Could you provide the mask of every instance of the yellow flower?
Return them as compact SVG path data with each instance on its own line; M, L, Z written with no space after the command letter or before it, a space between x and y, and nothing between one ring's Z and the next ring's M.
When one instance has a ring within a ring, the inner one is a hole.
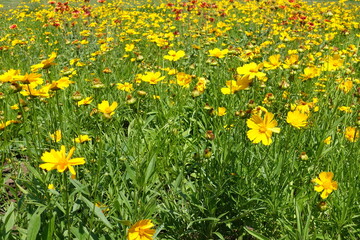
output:
M334 174L331 172L322 172L319 174L319 178L312 179L312 182L317 184L318 185L314 186L314 190L318 192L322 192L321 197L323 199L327 198L329 195L333 190L337 190L338 186L338 184L336 181L332 181Z
M259 115L253 115L251 118L247 120L247 125L250 129L247 133L248 138L254 143L256 144L260 142L261 142L265 145L269 145L273 142L272 141L271 137L273 132L275 133L279 133L281 128L277 128L277 121L272 118L274 118L274 114L269 112L266 112L263 120Z
M57 150L52 149L48 152L43 153L42 157L41 158L45 163L39 165L39 167L48 171L56 169L59 171L57 172L63 172L68 169L72 175L77 175L73 166L85 164L85 159L83 158L77 158L71 159L72 156L75 150L75 147L72 147L69 152L67 156L66 154L66 150L64 145L62 145L60 151L55 151Z
M359 131L356 127L346 127L345 134L345 138L351 142L356 142L358 140L359 136L360 136Z
M14 80L17 81L18 81L24 84L29 84L33 82L35 82L39 85L43 83L43 79L40 77L43 75L35 73L29 73L31 74L26 73L24 76L20 75L14 77Z
M14 120L8 120L10 121L6 121L4 124L4 122L0 122L0 130L2 130L6 127L13 123L18 123L18 121Z
M228 81L226 81L226 88L221 88L221 92L224 94L233 94L238 91L241 90L248 88L250 84L252 81L249 77L249 75L244 75L246 76L239 76L237 77L237 81L232 80Z
M42 61L40 62L42 63L31 66L31 70L32 72L36 72L41 69L47 69L53 65L57 65L54 63L53 62L57 56L58 55L54 52L52 52L48 59Z
M340 106L342 107L338 107L338 110L342 111L346 113L352 113L352 111L351 107L345 106Z
M338 89L342 90L345 94L346 93L350 92L353 87L353 82L350 80L346 81L341 81L339 85L338 84Z
M183 72L180 72L176 74L177 84L186 88L189 88L192 78L192 76Z
M248 75L249 79L252 79L256 77L259 78L263 78L267 75L264 73L259 71L263 66L263 64L260 64L258 65L254 62L252 62L248 64L243 65L245 66L239 67L237 69L237 73L241 75Z
M331 136L330 136L326 138L323 142L328 145L331 143Z
M283 66L283 67L287 69L291 67L292 66L293 66L298 63L299 57L299 55L295 54L288 56L285 60Z
M218 107L218 111L217 109L216 113L218 116L222 116L226 115L226 108L224 107Z
M296 111L291 112L293 111L288 112L286 121L290 124L296 128L301 129L299 128L303 127L307 126L307 120L309 116L309 115L306 114L296 110Z
M147 219L143 220L141 220L135 223L128 231L128 240L152 240L155 233L155 229L151 229L156 225L153 224L151 220Z
M82 143L93 140L87 135L79 135L78 137L73 140L77 143Z
M49 190L54 190L55 188L56 187L52 184L49 184L48 187Z
M135 46L134 44L126 44L125 46L125 50L126 52L130 52L133 51L133 50Z
M74 83L74 81L72 81L68 78L70 77L63 77L56 81L53 81L50 85L50 90L57 90L64 89L68 87L69 87L70 84Z
M112 118L110 117L116 113L114 112L118 105L118 103L117 102L113 102L110 106L108 101L103 100L99 105L98 103L98 108L99 112L103 113L106 118Z
M4 73L5 74L0 75L0 82L11 82L17 77L19 77L20 71L21 70L17 70L11 69Z
M50 134L50 138L53 140L51 141L58 142L62 139L62 134L61 130L58 130L56 131L52 134Z
M273 55L268 58L269 61L265 61L264 63L264 67L268 69L268 70L272 70L277 68L281 66L280 56L281 58L280 54L275 54L277 55Z
M77 102L77 106L86 105L92 104L90 103L94 100L93 99L92 97L86 97L86 98L81 100Z
M12 105L10 108L14 110L16 110L20 109L18 104L14 104L16 105Z
M118 83L117 85L117 89L127 92L130 92L134 90L133 85L133 84L126 82L124 83Z
M141 76L141 80L149 83L150 84L154 85L157 84L157 83L165 78L164 76L162 77L161 78L161 73L159 72L146 72L146 74Z
M336 54L328 59L327 60L324 64L323 66L323 70L326 71L333 71L338 69L343 66L344 59L343 61L343 58L342 60L340 55Z
M168 53L168 55L165 55L164 58L165 59L172 61L177 61L181 58L185 56L185 52L182 50L177 51L177 52L173 50L170 50Z
M209 55L207 56L211 56L219 58L224 58L225 56L229 51L228 49L221 50L217 48L210 50L209 51Z
M319 68L315 67L308 67L304 69L304 74L301 74L301 76L303 80L303 81L313 78L320 76L321 72L321 70Z

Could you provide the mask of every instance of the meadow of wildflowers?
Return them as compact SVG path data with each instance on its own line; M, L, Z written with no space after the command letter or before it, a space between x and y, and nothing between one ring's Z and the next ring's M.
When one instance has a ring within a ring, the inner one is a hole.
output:
M13 0L9 6L4 0L0 5L0 158L1 162L0 239L82 239L173 240L308 239L360 239L360 106L360 5L355 1L322 2L294 0L214 0L156 1L86 0L52 1L33 0L16 4Z

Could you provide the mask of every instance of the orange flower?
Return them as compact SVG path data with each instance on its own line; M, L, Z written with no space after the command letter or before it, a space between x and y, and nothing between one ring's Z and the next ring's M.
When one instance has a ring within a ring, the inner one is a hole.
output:
M317 184L318 185L314 186L314 190L318 192L322 192L321 197L323 199L327 198L329 195L333 190L337 190L338 186L338 185L336 181L332 181L334 174L331 172L322 172L319 174L319 178L316 178L312 180L312 182Z
M146 220L141 220L135 223L128 231L128 240L152 240L156 230L151 228L155 226L154 225L149 219L144 219Z

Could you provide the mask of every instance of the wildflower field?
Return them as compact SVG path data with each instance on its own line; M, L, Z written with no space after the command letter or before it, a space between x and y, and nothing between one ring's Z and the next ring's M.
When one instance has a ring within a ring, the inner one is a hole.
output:
M196 240L287 239L291 240L360 239L360 51L360 6L357 1L245 0L124 1L118 0L71 0L67 2L33 0L29 2L0 1L0 156L1 180L0 203L0 239L151 240Z

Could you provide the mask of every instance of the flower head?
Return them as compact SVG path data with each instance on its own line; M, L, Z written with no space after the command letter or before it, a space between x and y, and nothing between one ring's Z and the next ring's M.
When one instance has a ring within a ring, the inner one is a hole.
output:
M141 80L149 83L150 84L154 85L156 84L165 78L165 76L162 76L161 78L161 73L159 72L146 72L146 74L141 76Z
M82 143L87 142L92 140L92 138L91 138L87 135L79 135L78 137L73 140L77 143Z
M92 104L90 103L93 101L93 97L87 97L77 102L77 106L86 105Z
M272 141L271 137L273 132L275 133L279 133L281 128L277 128L277 121L272 118L274 118L274 114L269 112L266 112L263 119L258 115L254 115L249 119L247 121L247 126L252 129L250 129L247 133L248 138L254 143L258 143L261 142L265 145L269 145L273 142Z
M40 158L46 163L40 164L40 166L39 167L48 171L56 169L59 171L57 172L63 172L68 169L72 175L76 175L75 168L72 166L85 164L85 159L83 158L77 158L71 159L72 156L75 150L75 147L72 147L69 152L67 156L66 154L66 150L64 145L62 145L60 151L55 151L57 150L52 149L48 152L43 153L42 157Z
M49 56L49 58L42 61L41 62L41 63L31 66L31 70L32 72L36 72L40 70L41 69L47 69L51 67L52 65L56 65L56 63L54 63L54 61L57 56L58 55L54 52L52 52Z
M149 219L144 219L146 220L141 220L135 223L128 231L128 240L152 240L156 230L151 228L155 226L154 225Z
M259 79L262 79L266 77L266 74L260 71L262 69L263 65L262 63L260 64L259 65L254 62L251 62L251 63L243 65L242 67L238 67L237 69L237 73L241 75L248 75L249 79L252 79L256 77Z
M106 118L112 118L110 117L116 113L114 112L118 105L118 103L117 102L113 102L110 106L109 103L110 102L103 100L99 105L98 103L98 108L99 112L103 113Z
M168 53L168 55L165 55L164 58L165 59L172 61L177 61L181 58L185 56L185 52L182 50L177 51L177 52L173 50L170 50Z
M356 142L358 139L360 135L359 130L355 127L346 127L345 134L345 138L351 142Z
M211 56L219 58L224 58L225 56L229 51L228 49L221 50L217 48L210 50L209 51L209 55L207 56Z
M301 112L297 110L296 111L292 111L288 112L286 121L293 126L298 129L299 129L302 127L308 126L307 125L307 120L309 116L310 115Z
M52 134L50 134L50 138L53 140L51 141L58 142L62 139L62 134L61 130L57 130Z
M337 182L332 180L334 175L332 172L322 172L319 174L319 178L316 178L312 180L312 182L317 184L318 185L314 186L314 190L318 192L322 192L321 197L323 199L327 198L329 195L333 190L337 190L338 186L338 184Z

